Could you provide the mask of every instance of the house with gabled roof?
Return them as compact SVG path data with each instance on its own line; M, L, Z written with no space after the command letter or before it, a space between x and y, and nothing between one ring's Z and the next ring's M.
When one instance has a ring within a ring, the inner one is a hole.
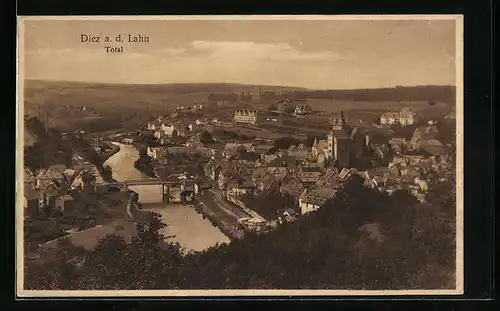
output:
M337 191L338 190L330 188L324 187L316 187L309 189L304 189L302 193L299 198L299 206L301 210L302 215L306 214L310 212L318 210L330 200L334 197Z
M27 168L25 168L23 177L24 189L35 189L35 176L31 170Z
M256 189L257 185L252 180L251 176L232 176L227 182L225 186L225 194L228 199L234 199L230 201L232 201L241 199L242 196L249 194L253 194Z
M222 169L222 168L219 161L214 158L211 158L208 163L204 166L204 169L205 177L210 180L216 180L218 176L218 175Z
M268 168L278 168L283 167L281 168L286 168L291 171L295 170L297 167L297 160L295 157L291 156L283 156L275 159L269 163L267 165Z
M302 169L297 175L298 179L304 184L311 185L319 181L323 173L319 170L308 170Z
M219 172L217 180L218 186L220 190L224 190L226 188L226 184L231 180L235 178L239 178L242 176L244 165L241 164L235 161L226 160L222 160L219 164L221 168Z
M294 113L296 115L304 115L312 113L313 111L309 104L305 103L300 103L295 106Z
M36 175L35 180L35 187L38 188L44 188L54 180L55 180L60 183L64 182L65 178L63 173L66 169L66 166L61 164L62 165L53 165L46 169L41 171Z
M293 156L301 160L305 160L307 159L309 155L309 151L305 146L303 143L301 143L297 145L293 145L288 148L287 153L289 156ZM321 148L321 146L318 147Z
M314 159L316 159L318 158L320 154L327 154L328 152L328 142L325 138L325 140L318 140L316 137L311 148L311 153Z
M274 146L270 144L259 144L254 146L254 151L257 153L261 154L265 154L271 150Z
M293 197L298 199L304 189L304 186L300 179L295 175L297 174L289 174L282 182L280 186L280 193L289 195Z
M431 140L435 140L438 134L439 134L439 130L436 125L428 125L426 126L421 126L416 128L410 140L409 147L414 150L416 150L420 149L421 145L425 144L425 142Z
M148 146L146 154L151 158L155 160L159 160L164 159L167 155L167 151L166 147L160 146Z
M32 188L26 188L24 191L24 216L32 216L37 214L43 210L43 192L40 190Z

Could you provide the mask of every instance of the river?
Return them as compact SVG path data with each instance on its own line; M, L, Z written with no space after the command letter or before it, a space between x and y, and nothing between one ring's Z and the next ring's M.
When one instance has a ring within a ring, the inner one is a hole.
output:
M205 219L190 206L177 204L148 204L146 210L150 210L159 213L162 217L163 222L168 225L160 233L166 236L174 236L169 240L179 243L181 247L188 251L201 251L217 244L225 243L229 243L230 239L221 232L218 228L214 227L208 219ZM112 170L113 178L117 181L121 181L135 179L149 178L134 167L134 162L139 156L138 150L133 146L112 142L120 147L120 151L111 156L104 164L110 166Z

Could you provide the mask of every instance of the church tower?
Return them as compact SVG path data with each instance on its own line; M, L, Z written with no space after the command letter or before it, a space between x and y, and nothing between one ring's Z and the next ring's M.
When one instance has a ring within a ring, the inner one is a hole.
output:
M330 132L328 136L328 159L338 160L344 148L340 148L340 145L345 145L344 141L348 135L348 128L346 120L343 111L341 111L339 116L334 116L332 119L332 127Z
M335 131L339 131L346 130L347 128L347 121L344 115L343 111L341 111L340 114L340 116L334 116L332 119L332 130Z

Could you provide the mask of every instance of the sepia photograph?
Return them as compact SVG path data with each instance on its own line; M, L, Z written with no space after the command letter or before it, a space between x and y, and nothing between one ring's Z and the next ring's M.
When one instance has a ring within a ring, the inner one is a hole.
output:
M194 16L18 16L16 204L16 285L18 297L207 296L463 295L463 19L461 15L225 15Z

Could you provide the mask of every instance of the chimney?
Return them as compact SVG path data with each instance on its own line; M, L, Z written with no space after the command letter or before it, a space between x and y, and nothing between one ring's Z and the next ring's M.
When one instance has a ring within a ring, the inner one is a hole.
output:
M344 114L342 110L340 113L341 122L342 121L346 120L344 118Z

